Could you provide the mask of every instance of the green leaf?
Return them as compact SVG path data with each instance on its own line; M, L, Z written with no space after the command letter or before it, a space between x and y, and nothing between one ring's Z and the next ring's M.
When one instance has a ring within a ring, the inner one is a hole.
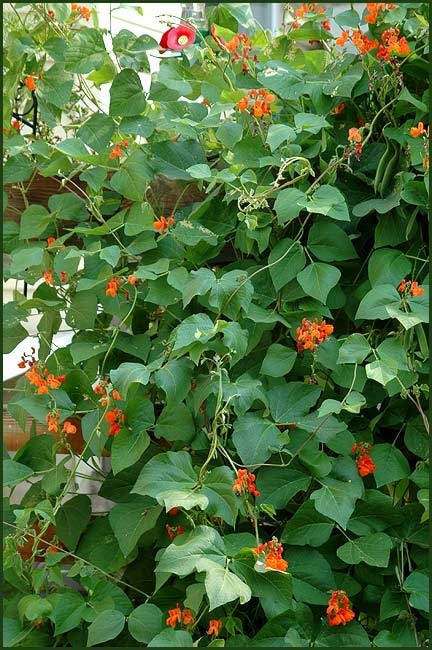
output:
M380 602L380 621L382 621L395 616L398 616L400 612L404 610L406 605L405 600L403 594L399 591L395 591L388 587L384 593L382 598Z
M425 571L416 570L408 576L404 582L403 587L405 591L409 593L409 602L412 607L425 612L429 612L429 591L428 578Z
M172 360L168 361L161 369L155 372L154 376L156 385L165 391L167 403L180 402L188 395L191 389L191 381L193 365L191 360L182 358L184 359Z
M376 466L374 476L377 487L390 483L393 483L401 479L409 477L410 472L410 468L407 460L400 450L388 443L384 443L374 446L371 452L371 456Z
M91 291L83 291L77 293L72 297L70 305L66 315L66 323L76 329L92 329L94 326L97 313L97 303L98 305L97 295Z
M268 393L270 411L274 420L279 423L290 423L297 422L299 418L305 416L318 400L321 390L318 386L311 385L300 382L284 383L273 388Z
M3 460L3 485L11 488L26 480L28 477L32 476L34 472L33 469L21 463L15 461L8 458L9 459Z
M226 121L221 124L216 131L216 136L219 141L231 150L234 145L242 139L243 131L243 127L240 123L234 122L230 122Z
M95 113L77 130L77 137L81 139L92 149L98 153L105 153L111 141L112 136L115 130L115 124L111 117L101 113Z
M157 421L155 429L155 435L172 441L181 440L185 442L189 442L194 438L196 433L195 426L192 416L188 408L182 403L175 403L165 406ZM190 389L190 380L188 386Z
M193 529L193 530L175 538L173 542L163 551L156 569L156 573L172 573L182 577L190 574L195 570L198 563L203 560L208 560L214 565L225 568L226 560L225 551L222 536L214 529L207 526L200 525Z
M147 368L143 364L128 362L121 364L117 369L111 370L110 375L111 381L120 392L124 398L128 392L130 386L135 383L139 383L147 386L150 377L150 373Z
M266 355L261 366L260 373L272 377L280 377L288 374L293 367L298 353L294 350L285 346L275 343L268 348Z
M347 10L337 14L334 19L337 24L342 27L349 26L347 27L357 28L361 22L359 14L354 10Z
M298 217L303 206L298 203L299 199L305 198L305 193L295 188L286 188L278 191L274 206L277 216L278 224L282 225Z
M279 438L280 433L279 429L271 422L254 413L247 413L237 419L234 425L234 430L232 438L235 447L242 461L246 465L258 465L266 462L272 453L271 448L278 448L282 445Z
M382 249L374 251L369 261L368 268L368 276L372 287L382 284L386 284L398 286L402 278L407 277L411 270L411 264L409 260L404 254L399 251L391 249Z
M398 308L400 303L400 297L395 287L388 284L383 284L373 288L365 295L361 301L355 316L355 320L361 319L370 320L376 320L374 319L384 320L388 319L389 315L386 308L391 307Z
M428 194L427 190L423 181L416 181L412 180L407 182L404 186L401 193L401 197L406 203L417 206L423 207L427 207L429 203Z
M183 299L183 306L186 307L194 297L205 295L213 286L216 280L214 273L210 269L202 268L195 271L191 271L188 279L185 285L182 289Z
M323 303L325 303L330 290L338 283L341 276L340 270L333 266L321 263L311 263L304 270L297 274L297 279L304 292Z
M294 496L300 492L305 492L309 487L311 479L303 473L298 471L285 468L279 468L265 467L259 470L257 478L257 487L261 494L257 500L257 505L270 503L275 509L283 509Z
M224 466L213 468L205 477L201 492L208 498L208 505L206 509L207 516L213 516L220 517L230 525L234 527L238 512L240 501L233 491L234 473L230 468Z
M278 242L269 254L268 263L270 266L270 273L274 287L278 291L289 282L303 269L306 260L303 248L299 243L287 238Z
M401 200L400 191L394 191L386 197L382 199L374 198L363 201L355 205L352 210L353 215L357 217L362 217L374 211L378 212L380 214L385 214L389 212L399 205Z
M114 79L111 86L110 93L110 99L109 114L114 116L129 117L138 115L144 111L146 104L144 92L139 75L133 69L127 68L120 71Z
M139 461L144 452L150 444L150 439L148 434L144 430L138 431L131 427L131 431L124 427L113 440L111 451L111 462L114 476L124 469Z
M294 117L294 121L296 128L300 130L309 132L313 134L317 134L324 128L331 126L325 119L322 115L317 115L310 113L301 113L295 113ZM328 186L321 186L324 187L330 187Z
M254 291L253 285L250 281L246 272L239 270L234 270L226 273L216 280L212 287L208 303L233 320L237 319L241 308L247 313L251 302Z
M76 31L64 54L67 69L79 73L89 73L102 66L104 63L106 55L106 50L101 31L95 28L88 28Z
M344 626L340 626L340 628L330 627L322 629L315 641L315 647L333 647L337 648L350 647L362 647L360 648L370 647L370 643L368 635L363 626L356 621L352 621Z
M108 517L98 517L91 522L88 528L83 535L77 549L76 554L88 562L107 572L114 573L126 565L126 560L121 552L116 538L109 523ZM103 544L100 543L103 539Z
M146 203L134 203L127 214L124 231L126 236L134 236L145 231L153 231L153 223L155 219L155 214L150 204Z
M377 533L358 538L344 544L337 549L337 556L347 564L358 564L363 561L370 566L383 567L387 567L389 562L390 552L393 544L390 537L384 533Z
M322 546L329 538L333 529L334 524L332 520L322 515L316 510L312 501L308 500L303 503L285 525L281 538L282 542L287 542L291 545L309 546L318 547Z
M74 497L63 504L56 515L56 531L60 540L64 543L69 550L74 551L81 535L86 528L90 520L91 514L91 503L88 495L79 494Z
M365 336L358 333L354 333L346 338L343 342L339 350L338 359L337 364L343 364L362 363L372 350Z
M291 143L296 139L296 134L293 128L287 125L283 124L274 124L269 127L267 135L266 143L269 145L272 152L276 150L282 143L286 142Z
M153 174L146 155L140 151L134 151L122 165L119 171L115 172L110 181L112 188L121 195L133 201L143 201L145 193L147 187L146 182L152 179Z
M198 482L198 478L192 466L190 454L181 450L180 452L168 452L154 456L143 468L131 493L151 496L156 499L159 504L164 505L167 511L175 507L181 507L187 510L197 506L203 510L208 506L208 497L194 490Z
M247 350L248 344L248 339L249 335L247 330L241 328L239 324L235 322L229 322L222 328L224 346L228 349L231 357L230 364L231 367L243 358Z
M348 529L358 535L367 535L371 533L380 532L390 527L396 526L402 522L404 516L400 508L394 506L392 497L375 490L366 490L364 497L356 503L355 510L348 524Z
M217 245L217 236L212 231L198 223L197 223L184 219L182 221L178 222L175 229L170 232L175 238L185 245L194 247L199 243L203 241L212 246Z
M51 435L45 434L44 435L32 436L16 453L13 460L23 465L27 466L36 472L50 469L55 466L55 448L54 450L55 441ZM20 400L20 404L26 409L25 400ZM43 406L43 420L45 423L45 416L46 410ZM33 402L28 399L30 409Z
M160 609L153 604L147 603L139 606L132 611L128 618L128 629L131 636L138 642L147 644L157 635L165 629L162 612Z
M384 386L397 377L397 373L390 367L385 363L381 361L375 361L368 364L365 367L366 374L368 378L376 381Z
M113 609L109 609L100 613L90 625L88 629L88 634L87 647L95 646L115 638L122 632L125 624L125 616L119 611Z
M342 481L327 477L321 480L322 487L312 493L310 498L314 501L316 510L325 516L335 521L345 529L347 525L348 521L354 510L356 500L362 496L362 488L356 483Z
M148 497L137 496L131 498L125 503L120 503L114 506L109 515L109 521L122 553L126 557L132 552L137 545L141 536L147 531L153 529L162 510L161 506L157 505L155 501Z
M214 323L207 314L195 314L186 318L182 322L174 331L174 344L173 351L187 347L195 342L205 343L215 336L216 333Z
M248 602L251 598L251 588L236 575L223 566L207 558L200 558L195 565L198 572L206 571L205 586L209 603L209 612L229 602L239 599L240 605Z
M341 192L337 188L327 185L321 185L314 193L311 198L306 197L298 200L298 204L310 212L325 215L337 220L348 221L350 220L348 209L345 199Z
M21 214L20 221L20 230L19 239L31 239L40 236L46 229L53 219L52 215L46 210L46 208L40 205L31 205Z
M49 595L50 601L53 606L53 610L50 616L55 626L55 636L65 633L79 626L83 615L86 609L86 604L82 596L78 593L74 591L64 591L66 592Z
M153 638L148 645L148 647L173 647L177 648L182 647L193 647L193 640L191 636L188 632L180 630L176 630L169 628L170 629L165 629L154 637Z
M358 256L353 244L344 230L335 224L323 222L315 222L312 226L309 232L308 239L308 248L317 258L326 262L336 261L340 261L357 258Z

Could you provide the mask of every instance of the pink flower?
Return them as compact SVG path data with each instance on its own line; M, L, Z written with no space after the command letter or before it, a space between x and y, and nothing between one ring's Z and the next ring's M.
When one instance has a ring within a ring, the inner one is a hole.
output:
M160 41L160 46L161 50L167 50L180 51L190 46L195 42L196 32L195 28L185 24L181 24L176 27L172 27L163 34Z

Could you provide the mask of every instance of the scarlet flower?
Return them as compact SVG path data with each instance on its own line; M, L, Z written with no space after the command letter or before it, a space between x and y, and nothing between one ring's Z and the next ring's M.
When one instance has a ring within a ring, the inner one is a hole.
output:
M420 121L416 127L412 127L410 130L410 135L415 138L416 138L427 133L427 131L425 130L423 122Z
M24 84L27 88L27 89L31 91L35 91L37 86L35 81L34 76L30 75L27 75L24 80Z
M358 123L359 126L361 127L365 126L366 122L363 118L359 118Z
M73 11L77 11L79 6L78 3L71 3L71 10Z
M361 442L352 446L352 452L355 456L355 461L359 475L363 478L369 474L374 473L376 467L370 455L370 451L372 450L372 445L365 442Z
M344 30L339 37L335 41L338 46L344 46L348 40L349 38L349 32L348 30Z
M184 625L188 625L194 622L194 617L190 609L186 607L183 611L182 616L182 621Z
M331 626L344 625L354 619L355 615L351 608L350 602L345 592L341 590L333 591L329 600L326 612L328 621Z
M183 24L169 28L162 36L159 44L162 51L169 50L180 51L190 46L195 42L196 34L195 28L190 25Z
M331 24L329 20L327 19L323 21L322 22L321 24L324 30L330 31L331 29Z
M366 3L366 6L369 13L365 15L365 21L370 24L375 24L377 20L378 16L381 11L395 9L396 5L392 3Z
M297 17L302 18L307 14L320 14L324 13L325 9L323 6L316 3L304 3L298 8L294 12Z
M105 419L110 425L109 432L108 430L108 435L115 437L120 431L125 419L124 413L118 408L114 408L109 411L105 414Z
M174 507L169 510L167 514L171 516L175 516L177 515L179 510L177 510L179 509Z
M283 545L278 542L277 538L273 537L271 540L252 549L255 554L259 556L265 553L264 566L268 568L280 571L286 571L288 567L288 562L283 559Z
M338 104L332 111L332 113L338 115L343 113L346 107L346 104L342 102L343 103Z
M296 20L294 20L291 24L292 29L298 29L300 27L300 23Z
M349 129L348 136L348 141L351 142L361 143L363 138L358 128L354 127L353 127Z
M118 401L122 400L122 397L118 390L114 389L111 394L112 398L117 401Z
M61 270L59 274L61 282L63 283L67 281L68 277L67 273Z
M47 245L48 247L54 244L56 240L53 236L47 238Z
M59 429L59 423L60 415L58 411L54 410L46 415L46 419L48 431L56 433Z
M238 469L237 472L237 477L233 484L233 490L237 495L241 495L249 493L255 497L259 497L260 493L257 489L255 483L255 475L249 472L245 469Z
M175 218L173 214L167 218L163 216L162 216L152 224L154 229L164 235L175 222Z
M109 158L112 159L119 158L122 156L123 152L120 146L121 145L116 144L111 150L109 154Z
M403 279L398 286L397 291L402 294L406 293L408 290L412 297L420 296L424 295L424 288L420 287L417 281L412 281Z
M45 380L49 388L54 390L60 388L66 377L65 375L54 376L52 373L47 373L49 372L45 369L44 373L45 375Z
M400 55L404 56L410 54L411 51L408 43L405 37L400 37L399 39L400 30L396 28L392 28L384 31L381 36L381 44L378 51L377 58L389 62L392 56Z
M165 525L167 533L167 534L170 540L172 540L177 536L183 534L184 534L185 530L182 526L173 527L169 524Z
M369 39L367 34L362 33L360 29L357 29L352 31L351 39L353 43L357 48L360 54L365 54L374 49L378 49L379 45L378 41Z
M106 286L105 293L107 296L115 298L117 295L120 287L122 283L122 282L121 278L116 277L112 277L108 282Z
M209 635L218 636L221 629L223 625L222 621L218 619L211 619L209 622L209 626L207 630L207 635Z
M89 21L91 16L91 12L90 8L84 6L80 6L79 5L78 10L83 18L87 21Z
M330 335L333 333L334 329L333 325L328 324L323 319L320 324L315 318L311 321L303 318L301 326L296 329L297 349L300 352L307 350L312 351Z
M139 280L136 276L132 275L129 275L127 279L128 284L135 286L139 284Z
M20 123L17 119L13 119L11 123L11 127L14 129L18 131L20 131Z
M77 429L75 425L68 421L65 421L63 424L63 429L64 433L69 434L71 435L76 433Z
M410 291L411 295L415 297L424 295L424 289L418 285L417 281L412 281L411 284Z
M237 108L241 111L246 111L249 105L249 101L247 96L245 96L236 104Z
M166 624L171 627L175 628L177 624L177 622L180 623L182 614L181 610L178 604L177 604L176 608L174 608L168 611L168 616L166 620Z
M51 10L48 10L47 14L48 16L51 20L55 20L55 12Z
M53 273L52 269L48 269L47 271L43 273L43 278L46 284L53 285L54 282Z

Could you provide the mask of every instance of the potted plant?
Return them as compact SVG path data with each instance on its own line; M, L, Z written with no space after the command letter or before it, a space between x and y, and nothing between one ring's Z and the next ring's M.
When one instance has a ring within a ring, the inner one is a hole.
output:
M9 628L34 640L33 620L45 621L46 644L183 646L227 644L347 645L421 644L427 637L425 600L427 441L425 368L427 287L425 239L427 153L426 4L369 4L361 15L354 7L334 17L318 3L285 10L283 32L274 38L255 25L249 5L224 3L208 10L209 32L203 35L192 23L167 16L167 30L159 43L161 63L147 94L138 75L148 40L124 35L118 39L108 112L97 111L60 143L45 142L43 166L71 179L70 191L43 209L30 205L20 216L19 230L8 241L7 277L42 283L29 301L20 296L6 307L10 327L15 329L33 308L41 314L40 337L44 344L38 358L23 357L26 373L11 407L14 418L37 413L53 428L72 432L71 418L80 412L84 446L71 470L43 484L37 502L9 514L13 534L27 535L35 512L42 523L33 538L32 557L51 524L67 549L44 559L50 571L65 554L75 559L70 575L83 586L84 595L75 594L49 572L34 578L26 563L15 562L8 540ZM110 512L91 521L89 501L63 502L80 461L107 448L111 455L111 472L101 477L99 495L115 503ZM84 26L66 44L64 59L71 75L102 75L106 51L97 29ZM56 473L49 437L34 436L7 465L6 484L13 485L39 471ZM181 205L181 194L167 212L153 185L158 177L200 190L192 204ZM52 350L51 338L61 324L60 313L75 332L71 344ZM11 159L30 154L27 141L18 143ZM298 46L311 40L324 43L324 50L305 50ZM73 184L76 177L86 185L80 194ZM82 62L91 47L92 57L84 71ZM70 223L66 233L60 229L62 217ZM73 611L66 624L62 611Z

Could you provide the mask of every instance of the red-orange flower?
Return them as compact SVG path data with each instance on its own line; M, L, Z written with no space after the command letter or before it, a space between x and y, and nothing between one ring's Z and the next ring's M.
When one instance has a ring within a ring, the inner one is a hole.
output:
M43 273L43 278L46 284L53 285L54 282L53 273L52 269L49 269Z
M395 9L396 5L392 3L366 3L368 13L364 17L366 22L370 24L375 24L377 20L378 16L381 11Z
M378 51L377 58L387 61L390 61L391 57L397 55L405 56L410 54L411 50L405 37L399 37L400 30L396 28L391 28L383 32L381 36L381 44Z
M424 295L424 289L418 285L417 281L412 281L411 284L410 291L411 295L415 297Z
M176 536L184 534L185 530L185 528L181 526L178 526L174 527L167 523L165 526L166 528L167 534L170 540L173 540Z
M339 104L334 108L331 110L332 114L339 115L343 113L346 107L346 104L343 102Z
M163 216L162 216L152 224L154 229L164 235L175 222L175 218L173 214L167 218Z
M35 91L37 86L33 75L27 75L24 80L24 84L27 88L27 89L31 91Z
M182 621L184 625L188 625L194 622L194 617L190 609L186 607L183 611L182 616Z
M333 591L331 596L328 602L328 606L326 611L329 624L332 626L344 625L354 619L355 615L351 608L350 602L345 592L341 590Z
M60 276L60 280L63 284L64 283L67 281L68 277L67 273L63 271L60 271L59 276Z
M255 554L259 556L265 553L264 566L268 568L280 571L286 571L288 567L288 562L283 559L283 545L278 542L277 538L273 537L271 540L252 549Z
M349 129L348 134L348 141L350 142L361 143L362 141L362 135L357 127L353 127Z
M344 29L341 34L336 40L335 43L340 46L344 46L349 39L349 30L345 31Z
M48 247L55 243L56 239L52 236L47 238L47 245Z
M109 154L109 158L112 159L119 158L122 156L123 152L120 146L117 143L111 150Z
M121 401L122 400L122 396L121 395L117 389L114 389L111 394L112 398L117 401Z
M180 51L190 46L195 42L196 34L195 28L190 25L182 24L175 27L169 28L162 36L159 44L162 51L169 50Z
M116 277L112 277L107 283L105 291L106 295L113 298L117 296L119 289L122 283L122 282L121 278Z
M177 507L176 509L175 507L169 510L167 514L171 516L175 516L177 515L179 511Z
M11 127L14 129L18 131L20 131L20 123L17 119L13 119L11 123Z
M316 3L303 3L294 12L296 17L303 18L307 14L315 14L319 15L325 12L325 7L320 4Z
M77 429L75 425L68 421L65 421L63 424L63 429L64 433L69 434L71 435L76 433Z
M233 491L238 495L243 495L249 493L255 497L260 496L260 492L257 489L255 483L255 475L249 472L245 469L238 469L237 472L237 477L233 484Z
M415 138L416 138L427 133L426 129L424 127L424 123L420 121L416 127L412 127L410 130L410 135Z
M352 446L352 452L355 457L355 461L359 475L363 477L375 472L376 466L370 456L370 452L372 449L372 445L365 442L361 442Z
M58 411L54 410L46 415L46 419L48 431L56 433L59 429L59 425L60 415Z
M296 329L297 348L299 352L306 350L312 351L329 336L333 333L334 329L333 325L328 324L323 319L320 324L315 318L311 321L303 318L301 326Z
M109 432L108 430L108 435L115 437L120 431L123 424L125 420L125 416L121 409L115 408L108 411L105 415L105 419L110 425Z
M246 111L250 106L250 114L259 118L267 114L271 115L271 109L270 105L276 100L276 96L263 87L262 89L250 90L236 105L239 111Z
M171 627L174 628L176 627L177 623L181 623L181 617L182 613L180 608L178 604L177 604L176 608L174 608L168 611L168 616L166 620L166 624Z
M211 619L209 622L209 626L207 630L207 635L209 635L218 636L221 629L223 625L222 621L218 619Z
M352 42L358 50L360 54L365 54L374 49L378 49L379 45L378 41L374 39L371 40L365 33L362 33L360 29L355 29L357 30L353 30L351 37Z
M322 21L321 26L322 24L323 29L330 31L331 29L331 25L330 20L326 19L327 20Z
M133 285L131 286L136 286L139 284L139 280L136 276L132 275L129 275L127 279L128 284Z
M399 293L404 294L408 292L412 297L420 296L424 295L424 288L420 287L417 281L407 280L403 279L400 283L397 289Z
M79 6L78 9L78 10L83 18L87 21L89 21L91 16L91 9L87 7L83 6Z

